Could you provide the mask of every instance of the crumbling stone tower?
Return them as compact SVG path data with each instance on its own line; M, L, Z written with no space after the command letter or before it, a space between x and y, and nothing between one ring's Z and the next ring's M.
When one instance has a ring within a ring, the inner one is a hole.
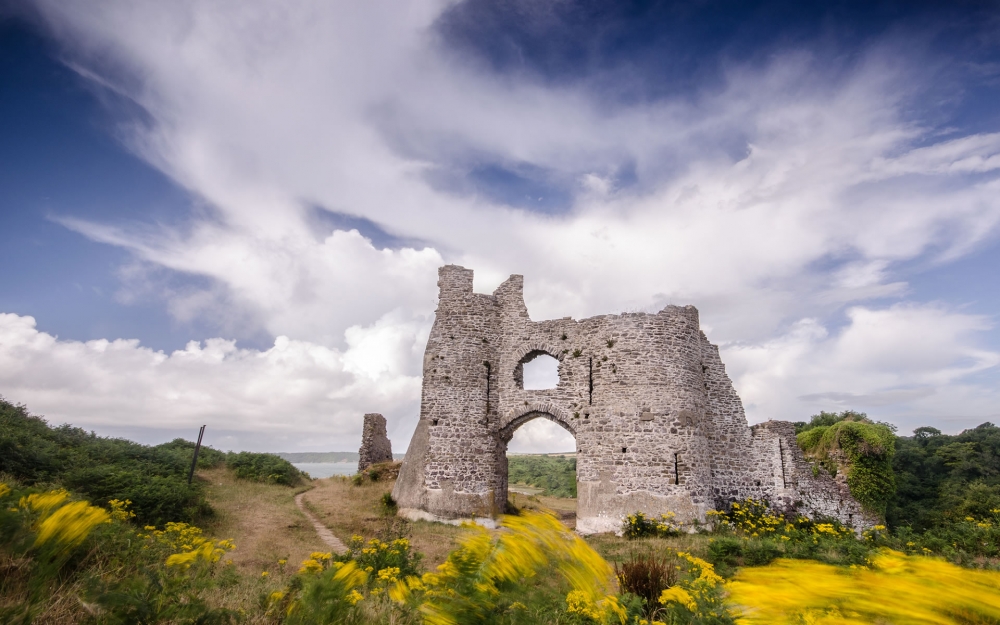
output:
M490 295L473 293L473 271L451 264L439 269L439 305L424 357L421 414L393 492L402 516L432 520L491 519L503 512L507 498L507 445L517 428L536 417L548 418L570 431L576 438L578 494L577 530L585 533L619 530L623 516L638 511L656 515L672 511L680 522L705 521L705 511L748 497L762 498L811 516L833 516L855 527L872 524L842 483L821 472L816 476L797 446L791 424L772 422L748 428L741 401L726 374L717 349L700 330L698 312L693 306L668 306L656 314L636 313L532 322L523 300L523 276L513 275ZM523 365L543 353L558 359L559 382L553 390L524 390Z
M393 457L391 447L391 443L387 437L386 419L379 413L369 413L364 415L362 442L359 452L358 472L363 471L373 464L392 461Z

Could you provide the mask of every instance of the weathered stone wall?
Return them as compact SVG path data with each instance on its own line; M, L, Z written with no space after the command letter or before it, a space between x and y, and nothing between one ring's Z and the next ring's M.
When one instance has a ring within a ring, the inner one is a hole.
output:
M540 416L560 424L576 437L578 493L577 529L583 532L618 531L623 516L636 511L657 515L671 511L682 521L705 521L705 511L745 497L781 498L782 505L803 504L845 520L852 517L845 504L830 513L843 498L831 494L839 488L829 475L814 477L794 464L802 454L778 449L795 438L776 425L752 431L716 349L701 332L696 308L669 306L655 314L640 313L532 322L524 303L522 276L512 276L490 295L472 293L473 271L453 265L439 269L439 304L425 354L421 416L393 494L404 516L429 519L491 518L503 511L507 496L506 447L518 426ZM544 353L558 359L559 382L553 390L524 390L523 364ZM827 495L803 496L791 485L818 486ZM786 480L781 482L783 454L787 455Z
M387 437L386 420L381 414L375 413L364 414L362 442L359 452L358 472L363 471L373 464L393 461L391 443Z

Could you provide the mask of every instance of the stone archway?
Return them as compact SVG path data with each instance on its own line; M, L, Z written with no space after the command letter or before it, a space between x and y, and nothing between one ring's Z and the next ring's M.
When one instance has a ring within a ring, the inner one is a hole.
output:
M505 503L509 497L509 469L507 452L509 444L515 432L522 426L537 419L546 419L560 426L572 435L574 440L574 452L578 451L576 444L576 433L572 426L564 417L560 417L552 413L557 411L550 412L538 406L531 406L521 414L508 421L498 432L498 438L502 445L503 459L497 468L499 495L501 494Z

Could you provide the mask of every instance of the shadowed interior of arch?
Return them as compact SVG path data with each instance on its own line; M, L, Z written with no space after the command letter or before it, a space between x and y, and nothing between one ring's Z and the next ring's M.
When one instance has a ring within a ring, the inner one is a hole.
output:
M554 416L544 412L531 412L516 419L506 428L508 485L507 501L509 511L542 508L553 510L571 528L575 527L576 515L576 442L572 432Z
M558 360L549 354L541 351L536 351L529 354L521 361L523 388L527 390L538 390L555 389L559 383Z

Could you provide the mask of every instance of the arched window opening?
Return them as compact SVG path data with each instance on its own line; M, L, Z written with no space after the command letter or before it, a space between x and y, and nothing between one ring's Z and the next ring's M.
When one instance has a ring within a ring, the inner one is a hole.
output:
M538 390L555 389L559 382L558 366L560 361L550 355L543 352L533 352L521 362L523 386L524 390Z

